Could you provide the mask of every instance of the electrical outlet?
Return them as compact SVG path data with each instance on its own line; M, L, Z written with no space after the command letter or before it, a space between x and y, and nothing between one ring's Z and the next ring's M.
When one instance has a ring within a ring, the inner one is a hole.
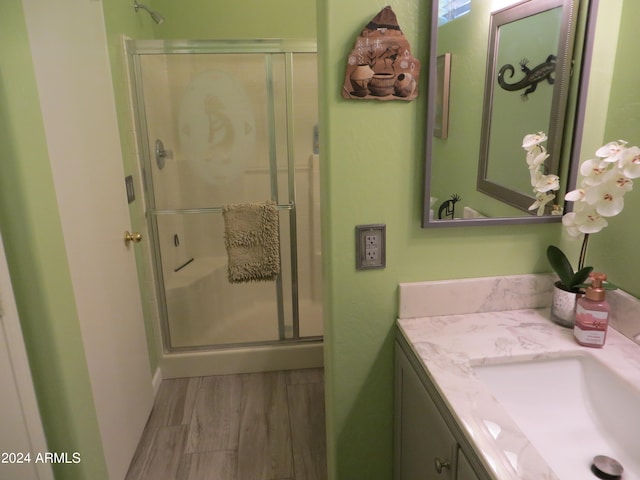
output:
M356 226L356 268L361 269L384 268L386 264L386 250L385 246L386 228L385 224L376 224L374 225L362 225Z
M365 235L365 262L373 265L379 263L380 259L380 252L379 247L380 241L377 234L371 234L369 235Z

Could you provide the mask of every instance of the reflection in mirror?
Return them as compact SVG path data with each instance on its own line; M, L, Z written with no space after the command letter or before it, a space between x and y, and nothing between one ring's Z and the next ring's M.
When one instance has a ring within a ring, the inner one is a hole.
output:
M427 109L425 188L423 228L516 223L541 223L561 220L559 215L539 215L528 209L534 200L522 139L527 134L545 130L550 136L546 146L553 158L547 159L547 169L557 171L561 179L561 190L557 193L562 208L564 192L574 185L578 153L571 146L580 142L594 22L587 20L597 7L597 0L530 0L526 2L501 1L471 0L470 13L437 26L438 0L433 0L433 19L429 66L429 99ZM446 77L437 67L436 59L450 52L448 114L448 125L442 125L441 115L435 115L443 108L440 82ZM519 202L487 190L484 185L477 185L479 178L514 193ZM575 43L572 49L568 39L568 11L574 19ZM513 20L499 23L505 11L514 11L520 16ZM449 133L445 139L433 135L444 128ZM491 87L485 92L486 76ZM552 25L555 29L553 35L547 31ZM488 161L481 164L481 155ZM573 76L568 75L573 66Z
M529 172L522 164L522 149L517 140L528 134L543 131L548 134L547 150L549 157L545 162L547 174L558 174L571 64L566 61L572 52L574 33L574 3L562 0L537 0L511 6L491 14L488 56L486 72L479 166L477 182L478 190L527 212L534 201ZM561 190L557 194L561 199L565 192Z

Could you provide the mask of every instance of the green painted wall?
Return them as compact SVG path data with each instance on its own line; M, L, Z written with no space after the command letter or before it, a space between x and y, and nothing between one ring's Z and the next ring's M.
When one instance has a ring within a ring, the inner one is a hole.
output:
M455 193L459 194L462 198L460 206L470 206L480 209L479 201L485 196L476 191L477 161L480 144L480 134L482 118L485 69L487 54L487 33L489 24L488 5L475 6L469 13L460 18L439 27L437 48L438 56L448 52L452 55L450 86L452 94L449 103L450 120L448 139L435 139L432 148L432 195L439 199L435 208L437 215L437 206ZM482 213L491 214L496 210L487 208L496 201L489 199L483 206Z
M227 39L250 38L316 38L315 0L245 0L240 3L234 2L215 2L199 0L183 0L179 2L172 0L154 0L150 3L165 17L166 21L155 29L157 38L174 39Z
M487 174L488 178L501 185L508 185L525 194L532 194L530 177L521 146L521 140L527 134L543 131L548 133L549 113L552 109L554 86L544 80L537 84L536 91L530 94L525 102L521 97L525 90L513 92L502 89L496 82L494 89L489 168ZM511 64L515 70L511 78L507 72L504 79L509 83L515 83L523 77L519 63L523 58L530 59L528 67L532 69L546 60L549 54L558 54L557 47L560 35L562 8L559 7L500 27L500 44L496 62L497 71L506 64Z
M480 146L488 36L492 7L491 2L474 2L470 14L438 27L438 55L448 52L452 55L449 135L447 139L435 139L433 144L432 193L438 200L436 207L454 193L461 195L462 199L456 210L468 205L490 216L524 216L523 212L478 191L476 187ZM523 135L547 129L552 90L545 80L527 101L521 101L520 94L524 91L508 92L495 85L493 102L495 111L492 127L493 138L489 177L493 182L504 185L519 184L521 193L532 194L524 152L520 146ZM526 42L526 48L519 44L512 51L508 47L515 43L505 40L505 36L516 24L508 24L501 28L502 42L500 57L496 63L499 67L507 63L513 64L516 70L512 79L507 79L511 84L522 77L518 64L521 57L531 58L530 69L545 59L546 55L557 49L559 14L547 12L535 17L535 24L524 20L516 21L518 33L535 40ZM582 8L577 19L578 37L582 34L584 19ZM539 35L543 27L557 34ZM500 146L496 149L495 134L500 138Z
M568 241L560 225L420 230L420 221L424 95L411 104L344 101L339 95L345 58L358 32L379 9L362 0L344 6L336 0L319 0L318 14L321 61L322 148L323 158L323 209L327 282L326 365L330 479L387 479L392 477L392 332L397 309L397 282L550 271L543 254L548 244L561 240L569 255L577 255L580 243ZM585 160L603 142L622 137L639 145L640 103L636 86L640 72L633 53L637 45L634 22L640 12L637 2L601 2L600 7L583 148ZM635 218L640 196L631 191L624 213L611 220L609 227L592 238L588 262L610 273L612 280L637 296L640 292L634 269L640 262L634 249L640 228ZM386 270L358 272L353 267L353 227L356 223L387 223L388 242ZM423 59L428 12L415 2L391 3L402 27L419 58ZM609 62L616 53L620 6L624 4L620 43L613 72ZM601 115L607 109L609 87L612 91L608 115Z
M80 452L82 460L78 465L57 464L53 467L57 478L75 480L106 478L106 471L78 320L49 161L22 4L21 0L9 0L0 4L0 144L2 148L2 160L0 164L0 227L4 240L12 281L49 450L59 452Z
M640 18L640 2L626 1L623 5L617 53L615 57L615 64L604 133L600 143L592 146L583 159L590 158L589 154L601 144L620 139L628 140L629 145L640 145L640 93L638 89L638 82L640 78L640 65L637 60L638 43L636 18ZM640 258L637 247L640 230L640 223L638 217L640 210L640 193L638 189L639 180L635 180L635 189L625 195L625 207L622 213L608 220L610 225L600 232L591 236L586 265L593 265L596 270L606 272L609 276L610 280L635 296L640 297L640 283L637 273L640 269Z
M549 271L543 251L560 237L561 225L468 228L425 230L420 228L424 147L425 77L419 82L422 89L419 99L411 103L344 100L340 95L346 58L362 28L385 4L373 5L368 0L318 0L318 33L321 64L321 127L323 226L326 282L325 367L326 376L329 470L331 479L350 479L387 480L392 477L393 346L394 324L397 313L397 284L401 282ZM387 266L384 270L356 271L354 265L354 226L369 223L387 223ZM397 1L391 4L416 56L425 62L429 15L425 2Z
M414 102L345 101L340 95L346 57L361 29L384 5L372 6L366 0L356 0L346 4L337 0L319 0L317 4L317 32L320 54L323 233L325 259L326 323L326 372L329 472L332 479L388 479L392 475L392 381L393 327L397 309L397 286L398 282L549 271L543 252L549 243L557 243L561 235L560 225L424 230L420 228L424 147L423 142L425 103L424 93ZM239 13L234 7L213 5L208 2L177 3L166 0L155 0L152 5L166 17L165 24L151 27L156 38L312 37L315 32L309 4L304 4L305 12L288 11L285 16L299 20L282 24L275 5L250 4ZM358 223L387 223L388 246L387 269L359 273L354 266L354 228ZM428 13L418 2L395 2L392 6L413 48L413 53L425 63ZM426 84L424 75L420 86L424 90Z
M392 475L393 328L397 310L398 282L549 271L543 252L548 244L560 240L560 225L421 230L425 77L421 81L422 94L415 102L346 101L340 95L346 58L360 30L385 4L373 6L367 0L317 0L317 18L320 58L323 231L326 301L326 377L329 477L335 479L388 480ZM21 4L16 0L3 3L0 18L0 109L2 117L0 139L4 154L0 179L0 226L7 245L11 270L50 448L61 451L83 451L83 463L74 467L57 467L58 479L106 478L91 394L53 188ZM105 13L122 132L127 124L119 36L122 32L140 38L154 36L170 38L311 37L315 34L311 3L296 3L284 14L259 2L239 12L229 4L214 7L207 2L176 2L156 0L153 4L167 19L164 25L149 27L142 15L105 1ZM630 218L639 199L630 193L626 210L593 242L589 257L609 270L613 280L637 294L632 272L621 265L634 261L632 238L639 233ZM620 49L616 65L616 81L606 138L627 135L631 143L637 143L630 120L638 117L637 102L626 97L638 75L631 49ZM354 226L361 223L387 223L387 269L361 272L354 268ZM418 1L391 3L416 56L425 62L428 13ZM632 18L638 18L638 7L627 2L622 37L634 40ZM130 133L123 135L123 152L130 141Z

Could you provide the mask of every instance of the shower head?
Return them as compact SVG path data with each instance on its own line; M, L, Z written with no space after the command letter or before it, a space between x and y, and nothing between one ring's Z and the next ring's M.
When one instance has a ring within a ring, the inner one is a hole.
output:
M163 23L164 19L164 18L161 14L145 5L141 3L138 3L137 0L134 0L134 9L136 13L141 9L147 11L155 22L155 23L159 24Z

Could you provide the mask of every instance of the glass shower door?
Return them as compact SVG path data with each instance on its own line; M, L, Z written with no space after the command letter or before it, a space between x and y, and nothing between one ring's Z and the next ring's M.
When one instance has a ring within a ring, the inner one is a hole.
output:
M147 207L153 239L165 348L173 350L298 341L322 336L320 275L318 158L314 132L317 119L316 56L314 52L244 51L236 43L230 48L215 46L209 54L199 47L194 53L182 49L134 55L140 131L145 133L141 143L147 187ZM279 214L281 273L276 281L233 284L228 281L222 206L227 205L264 202L269 200L276 203Z

